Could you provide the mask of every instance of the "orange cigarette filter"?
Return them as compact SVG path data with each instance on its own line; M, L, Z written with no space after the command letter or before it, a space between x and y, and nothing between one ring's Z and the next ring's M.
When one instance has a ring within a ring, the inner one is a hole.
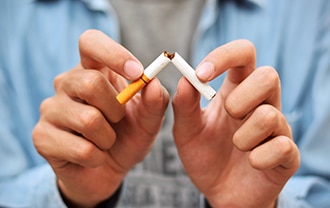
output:
M117 99L119 103L124 104L128 102L137 92L141 90L144 86L150 82L150 80L144 73L138 80L134 81L131 83L122 91L116 96L116 100Z
M130 84L122 91L116 97L119 103L124 104L127 102L138 92L146 85L169 63L171 58L172 58L172 54L168 53L165 51L148 66L144 71L144 73L138 80L134 81Z

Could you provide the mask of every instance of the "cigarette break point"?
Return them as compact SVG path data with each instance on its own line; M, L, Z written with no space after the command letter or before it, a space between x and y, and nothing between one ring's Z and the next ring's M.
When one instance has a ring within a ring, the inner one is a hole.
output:
M171 60L175 57L175 53L170 53L166 51L164 51L164 56L170 59Z

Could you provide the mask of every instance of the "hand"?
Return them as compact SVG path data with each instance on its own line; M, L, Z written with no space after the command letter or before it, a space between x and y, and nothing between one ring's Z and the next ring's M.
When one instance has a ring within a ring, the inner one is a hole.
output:
M123 77L133 80L139 77L142 72L142 66L129 52L102 33L97 31L87 31L80 37L80 45L81 63L72 70L57 77L54 82L56 95L45 100L41 106L41 117L33 132L33 141L39 153L49 162L57 176L59 188L70 206L89 207L95 206L115 193L126 174L134 165L142 160L149 151L162 123L169 96L157 79L152 80L144 89L140 95L136 95L127 105L123 106L115 98L116 94L127 85Z
M255 50L253 45L245 40L237 40L216 49L207 56L197 68L196 73L202 81L209 81L229 69L223 84L216 96L205 109L200 109L198 92L183 78L179 83L177 93L173 99L173 105L175 117L174 136L180 157L187 173L194 183L207 199L212 207L274 207L279 193L287 181L299 167L299 152L292 139L290 127L281 111L280 92L280 83L278 75L272 67L261 67L255 70Z

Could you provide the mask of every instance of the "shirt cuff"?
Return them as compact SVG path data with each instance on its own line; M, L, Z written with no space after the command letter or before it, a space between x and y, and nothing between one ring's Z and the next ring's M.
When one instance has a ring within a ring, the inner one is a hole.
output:
M35 177L36 182L34 187L31 191L33 201L32 203L32 207L37 207L44 208L42 207L57 208L65 208L67 207L62 199L59 189L58 189L56 176L55 174L49 165L44 165L46 166L42 167L41 174L37 177Z

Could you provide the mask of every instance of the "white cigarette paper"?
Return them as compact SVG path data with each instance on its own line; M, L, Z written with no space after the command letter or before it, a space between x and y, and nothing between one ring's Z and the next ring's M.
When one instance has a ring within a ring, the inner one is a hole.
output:
M180 55L176 52L171 60L172 62L176 67L199 92L208 100L211 100L216 94L216 92L209 84L201 82L196 75L195 71Z
M172 62L176 67L199 92L208 100L210 100L216 95L216 91L212 87L206 83L201 82L197 77L193 68L177 53L172 54L165 51L156 58L144 71L143 75L137 80L133 82L129 85L121 92L116 97L120 104L124 104L130 100L133 96L147 84L162 70L166 67L169 62Z
M167 66L170 61L170 59L166 56L166 52L165 52L161 54L144 70L144 75L150 79L150 80L156 76L159 72Z
M159 56L145 69L143 74L141 77L130 84L122 91L116 96L116 100L117 99L119 103L124 104L127 102L139 91L155 77L160 71L166 67L166 66L170 61L170 60L167 53L165 52Z

